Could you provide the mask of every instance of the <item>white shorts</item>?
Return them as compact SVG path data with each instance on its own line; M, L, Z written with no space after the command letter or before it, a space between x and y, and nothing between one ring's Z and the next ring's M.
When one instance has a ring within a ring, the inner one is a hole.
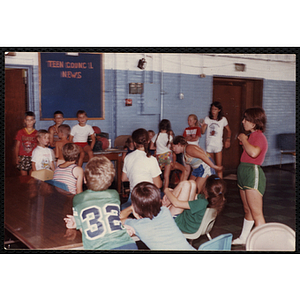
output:
M222 151L223 145L219 146L214 146L216 145L211 146L209 144L206 148L206 152L211 153L217 153Z

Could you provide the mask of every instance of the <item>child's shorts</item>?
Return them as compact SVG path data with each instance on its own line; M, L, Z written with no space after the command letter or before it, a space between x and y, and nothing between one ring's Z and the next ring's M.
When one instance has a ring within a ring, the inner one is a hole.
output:
M83 149L87 146L88 146L88 143L86 142L75 142L77 143L73 143L79 146Z
M261 167L258 165L253 164L249 163L241 163L238 167L237 173L238 187L242 190L253 189L257 190L262 196L264 194L266 186L266 178L264 173Z
M31 169L32 167L31 158L33 157L29 156L18 156L19 160L18 158L19 162L17 166L17 169L21 171L27 171Z
M156 156L160 167L162 168L166 166L171 164L172 162L172 152L170 151L165 153L159 154Z
M206 148L206 152L211 153L218 153L222 151L223 146L222 144L218 146L212 145L214 146L207 145Z
M215 170L205 163L203 163L197 168L192 171L191 175L195 176L196 178L198 177L202 177L204 178L213 174L216 174ZM213 161L210 156L209 158L213 163Z

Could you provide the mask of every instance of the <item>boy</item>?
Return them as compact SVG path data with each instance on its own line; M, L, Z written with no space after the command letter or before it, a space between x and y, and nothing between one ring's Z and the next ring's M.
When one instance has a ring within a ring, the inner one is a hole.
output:
M37 130L33 127L36 121L34 112L29 111L25 113L24 124L25 122L25 128L19 130L15 138L16 142L15 147L15 155L16 159L15 160L17 168L21 171L22 176L30 175L32 167L31 158L33 149L37 146L37 139L36 141Z
M134 230L136 235L146 244L149 249L154 250L196 250L187 241L182 233L177 226L168 208L166 207L162 207L162 203L159 189L154 184L147 182L141 182L134 187L131 195L132 205L121 212L121 220L123 224L130 226ZM136 219L126 219L132 212Z
M64 116L62 112L61 111L57 111L55 112L54 113L54 119L53 119L55 123L54 125L50 126L48 130L50 134L50 148L54 149L56 146L56 142L59 141L58 128L64 121Z
M86 124L87 120L87 115L85 111L81 110L80 109L77 113L78 124L72 127L71 133L70 136L70 142L74 142L76 144L81 147L81 151L80 156L78 163L78 164L81 168L85 154L86 152L89 156L89 160L94 157L93 156L93 152L92 150L94 146L96 141L93 128L90 125ZM90 136L92 140L91 145L89 145L87 141L89 136Z
M81 230L84 249L95 250L137 250L137 246L121 223L119 215L120 213L120 203L118 191L108 189L114 179L115 171L112 162L105 157L94 157L87 163L84 174L86 179L86 183L88 190L74 196L73 201L73 216L69 215L64 219L66 223L66 227L70 229L75 228Z
M52 149L48 148L48 147L50 140L50 135L48 131L42 129L38 131L37 136L38 146L33 150L32 155L32 170L35 171L44 169L48 169L54 171L55 168L54 163L54 154Z
M57 166L61 164L65 161L63 155L62 150L63 146L67 143L69 143L69 137L71 129L69 125L65 124L63 124L58 127L58 133L59 141L56 142L55 152L55 156L57 160Z

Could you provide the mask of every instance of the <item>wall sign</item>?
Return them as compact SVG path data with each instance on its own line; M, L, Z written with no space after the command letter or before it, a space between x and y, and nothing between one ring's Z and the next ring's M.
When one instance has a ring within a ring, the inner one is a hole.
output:
M58 110L63 111L65 119L76 119L76 114L78 110L85 110L90 119L104 119L104 72L102 54L80 53L39 53L40 96L40 110L41 120L46 120L53 119L53 113Z

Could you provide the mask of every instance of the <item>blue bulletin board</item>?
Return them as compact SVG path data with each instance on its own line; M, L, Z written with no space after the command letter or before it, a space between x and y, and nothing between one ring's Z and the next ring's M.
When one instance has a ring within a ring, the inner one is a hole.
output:
M89 119L104 119L104 76L102 54L86 53L42 53L39 53L40 96L40 112L41 120L46 120L53 119L53 113L58 110L63 111L65 119L76 119L76 114L78 110L85 110Z

